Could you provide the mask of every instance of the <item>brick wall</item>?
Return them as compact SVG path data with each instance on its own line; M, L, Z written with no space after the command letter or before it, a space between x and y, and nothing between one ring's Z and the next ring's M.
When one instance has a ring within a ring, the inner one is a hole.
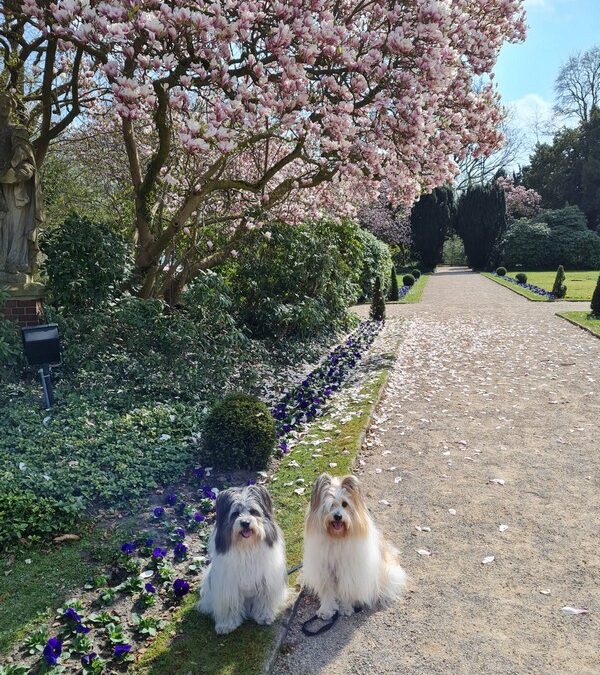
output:
M42 319L42 299L9 298L6 302L4 307L1 313L8 319L16 321L21 327L32 326L40 324Z

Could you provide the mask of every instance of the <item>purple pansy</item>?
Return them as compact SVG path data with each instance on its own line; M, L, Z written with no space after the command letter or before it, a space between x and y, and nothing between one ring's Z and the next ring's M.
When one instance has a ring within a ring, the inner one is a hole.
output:
M148 582L147 582L144 587L146 592L150 594L154 594L156 593L156 589L152 583Z
M77 633L86 634L90 632L90 628L86 626L81 623L77 623L76 627L76 631Z
M127 542L126 542L122 544L121 549L122 552L127 555L133 555L135 552L136 547L135 543Z
M97 657L97 653L95 652L90 652L90 653L81 657L81 662L83 666L89 666Z
M57 637L53 637L48 640L43 650L43 656L47 664L53 666L57 664L60 656L62 652L62 643Z
M118 658L123 656L131 651L131 645L127 643L121 643L123 644L118 644L114 646L114 655L117 659Z
M195 512L194 517L194 521L198 523L202 522L205 520L205 516L201 513L199 512Z
M64 613L64 617L71 620L75 622L80 622L81 620L81 616L76 612L77 611L73 608L70 607L66 609Z
M152 557L157 559L161 559L165 557L167 554L167 549L159 547L155 547L152 552Z
M156 507L153 511L153 513L154 517L158 519L162 518L165 512L163 507Z
M187 553L187 546L181 542L179 542L175 544L174 549L174 553L175 557L180 558L184 558Z
M212 500L216 500L216 495L214 491L208 486L204 486L202 489L202 492L205 497Z
M177 501L177 496L173 493L168 493L165 497L165 504L166 504L171 507L175 505Z
M190 588L188 582L181 578L177 578L173 583L173 592L175 596L179 598L184 596L188 593Z

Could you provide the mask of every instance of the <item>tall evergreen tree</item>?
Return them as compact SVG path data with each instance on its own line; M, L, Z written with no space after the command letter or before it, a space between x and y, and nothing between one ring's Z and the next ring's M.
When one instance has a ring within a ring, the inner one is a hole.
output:
M564 283L566 279L563 265L559 265L553 286L552 292L555 298L561 299L565 297L567 291L567 287Z
M381 279L379 276L376 278L370 312L370 319L384 322L386 313L384 296L381 284Z
M434 189L432 193L424 195L413 206L410 219L414 253L420 261L423 268L432 270L442 259L443 244L447 234L450 230L454 213L454 193L451 187L443 186Z
M391 270L391 280L389 293L388 298L391 301L399 301L399 290L397 277L397 273L394 265L392 265Z
M466 255L470 266L479 270L488 268L495 263L494 257L497 245L507 226L506 206L504 190L495 183L484 186L475 186L468 189L459 199L456 217L456 230L463 241Z
M599 275L595 289L592 297L591 304L591 314L595 317L600 319L600 275Z

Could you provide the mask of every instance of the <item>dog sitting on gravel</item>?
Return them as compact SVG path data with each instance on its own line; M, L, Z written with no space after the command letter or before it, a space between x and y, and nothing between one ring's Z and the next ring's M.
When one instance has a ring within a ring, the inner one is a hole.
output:
M287 584L285 549L282 533L274 520L271 497L264 486L254 485L242 488L231 488L219 493L216 503L216 524L209 542L210 564L202 582L199 600L196 607L201 613L211 615L215 621L215 629L218 634L226 634L236 629L247 617L265 625L271 624L286 600Z
M407 576L396 560L397 551L386 541L377 529L365 505L358 480L355 476L335 477L324 473L315 482L305 521L303 580L305 586L316 593L321 603L316 615L325 620L330 619L337 611L344 616L350 616L357 606L370 608L379 605L387 605L398 597L405 587Z

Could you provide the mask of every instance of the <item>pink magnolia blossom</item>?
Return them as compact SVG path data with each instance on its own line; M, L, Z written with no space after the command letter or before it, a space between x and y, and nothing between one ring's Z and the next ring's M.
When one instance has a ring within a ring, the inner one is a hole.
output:
M530 218L540 213L541 209L542 196L533 189L529 189L521 185L515 185L513 178L501 177L496 181L500 187L502 187L505 193L507 213L509 219L514 220L521 218Z
M182 270L177 285L236 251L247 234L247 219L286 218L292 222L326 213L337 216L356 215L358 207L377 200L383 180L393 205L410 205L418 195L452 179L468 146L485 155L493 152L500 143L498 96L491 82L475 90L473 80L491 72L503 42L523 40L525 28L522 0L388 0L358 4L352 0L58 0L51 4L27 0L20 5L29 33L57 43L71 66L83 63L79 99L83 124L100 125L122 135L136 202L137 266L144 272L157 269L162 253L184 235L183 226L204 227L218 245L202 259L193 258L199 242L179 247L191 256L170 269ZM66 94L61 114L68 119L71 98ZM162 177L171 176L166 190ZM160 224L151 219L159 212Z

